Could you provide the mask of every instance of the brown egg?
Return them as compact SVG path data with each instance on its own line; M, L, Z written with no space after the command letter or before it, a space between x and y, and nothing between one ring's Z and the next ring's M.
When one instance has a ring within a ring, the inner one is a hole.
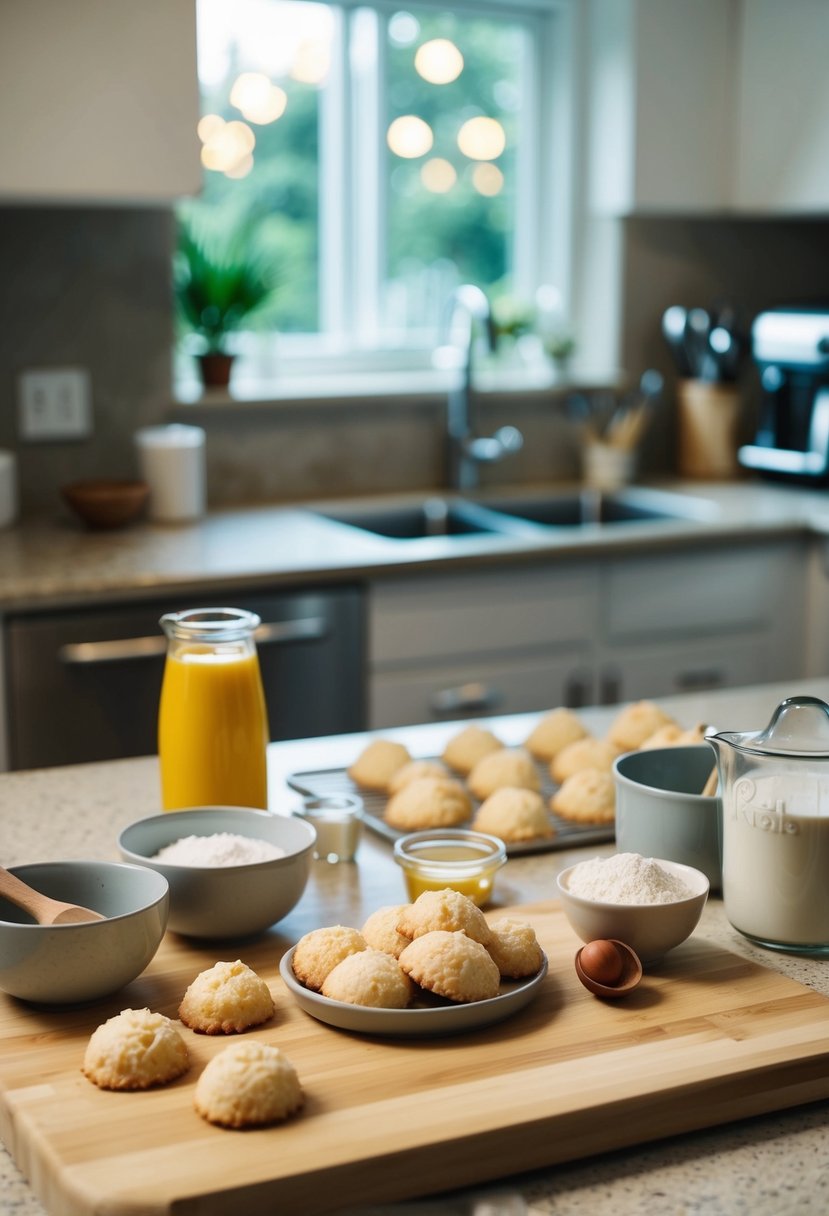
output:
M599 939L591 942L583 947L580 953L580 961L582 970L587 977L597 983L606 986L613 986L620 979L623 969L623 960L616 946L612 941Z

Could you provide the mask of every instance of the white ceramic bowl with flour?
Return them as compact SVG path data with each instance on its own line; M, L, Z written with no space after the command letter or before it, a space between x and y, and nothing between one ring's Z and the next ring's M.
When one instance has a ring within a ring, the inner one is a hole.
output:
M698 924L709 893L709 881L705 875L692 867L662 859L644 858L637 854L616 854L609 858L595 858L564 870L557 878L558 893L566 916L575 932L585 943L599 939L611 939L624 942L636 952L643 964L654 964L687 938Z
M307 884L316 836L313 827L299 818L275 815L261 810L233 807L205 807L165 813L135 822L121 833L118 843L123 859L151 868L166 877L171 892L168 929L188 937L216 940L249 937L263 932L286 916L299 900ZM162 851L176 845L179 855L157 856Z

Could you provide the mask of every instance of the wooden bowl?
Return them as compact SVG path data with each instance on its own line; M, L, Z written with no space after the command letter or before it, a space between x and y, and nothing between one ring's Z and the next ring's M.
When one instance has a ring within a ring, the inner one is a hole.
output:
M150 491L146 482L138 481L100 479L77 482L61 487L61 494L65 502L88 527L96 529L113 529L123 527L135 520L144 508Z

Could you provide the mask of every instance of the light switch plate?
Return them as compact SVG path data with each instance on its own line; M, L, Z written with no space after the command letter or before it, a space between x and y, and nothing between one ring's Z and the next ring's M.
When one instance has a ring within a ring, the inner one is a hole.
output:
M92 430L91 383L88 371L82 368L31 369L20 374L18 382L18 431L20 440L34 442L60 440L78 440L88 437Z

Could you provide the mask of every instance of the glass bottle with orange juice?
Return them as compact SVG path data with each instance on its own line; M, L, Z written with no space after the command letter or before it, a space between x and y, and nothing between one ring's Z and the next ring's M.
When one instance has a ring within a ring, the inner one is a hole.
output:
M191 610L163 615L160 622L168 641L159 712L158 739L163 809L168 811L204 805L267 808L266 750L268 739L267 714L254 634L261 621L255 613L231 608Z

